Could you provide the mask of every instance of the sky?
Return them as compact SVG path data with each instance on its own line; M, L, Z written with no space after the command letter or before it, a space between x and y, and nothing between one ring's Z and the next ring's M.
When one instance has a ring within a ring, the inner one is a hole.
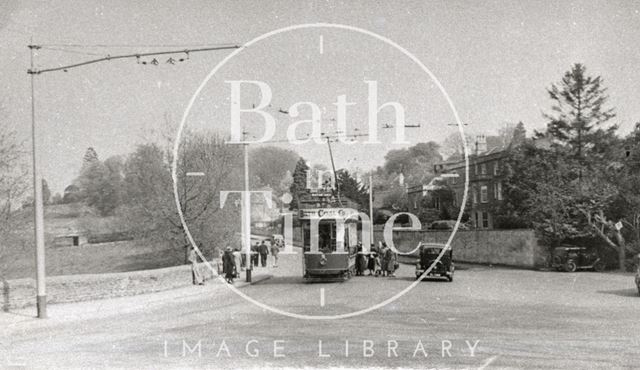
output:
M56 67L110 55L193 48L204 45L243 44L270 31L298 24L333 23L365 29L397 43L418 58L437 79L438 83L397 49L370 36L342 29L300 29L275 35L242 50L207 81L191 107L184 128L213 130L230 133L230 80L256 80L266 82L272 91L271 107L265 108L278 122L272 141L282 139L297 120L311 118L309 105L303 105L297 118L277 112L299 102L314 102L322 112L322 132L336 131L336 99L343 94L354 104L347 108L347 133L371 133L368 129L368 81L378 82L378 104L394 101L401 103L409 125L420 124L419 128L405 129L409 144L394 144L394 129L382 129L382 125L395 119L391 108L379 111L379 144L334 144L336 166L365 170L382 164L387 151L426 141L440 141L457 130L454 114L437 83L446 91L466 130L475 134L494 134L506 124L522 121L529 133L546 127L542 113L552 105L545 90L576 62L585 64L589 73L603 78L622 133L627 133L640 118L640 47L640 2L634 1L178 1L16 1L0 0L0 118L25 140L30 140L31 117L28 43L44 46L35 53L35 69ZM106 62L35 76L36 125L43 173L54 193L62 191L78 173L86 147L94 147L101 159L131 152L136 145L175 133L192 97L211 71L231 50L189 54L186 61L168 64L166 58L186 59L184 52L160 58L159 65L142 64L133 59ZM313 163L329 165L326 144L271 144L293 149ZM240 105L247 109L262 99L256 87L245 83ZM246 130L257 137L262 135L264 126L259 115L245 114L243 120ZM310 130L301 125L295 136L304 137Z

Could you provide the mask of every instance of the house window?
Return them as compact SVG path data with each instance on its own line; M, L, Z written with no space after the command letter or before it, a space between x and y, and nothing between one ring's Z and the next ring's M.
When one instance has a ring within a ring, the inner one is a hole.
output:
M489 228L489 217L488 212L482 212L482 228Z
M440 199L437 197L435 197L434 200L434 208L440 210Z
M494 164L493 168L493 172L494 176L497 176L499 171L499 163L497 160Z
M502 186L501 182L497 182L496 185L496 198L497 200L501 200L503 199L502 192Z
M474 185L472 192L472 199L474 204L478 203L477 194L477 190Z
M417 209L417 202L416 198L414 198L413 203L413 208L416 209Z
M457 194L454 194L452 200L452 206L457 208L458 204Z
M480 169L482 175L486 175L487 173L487 168L486 163L482 163Z
M453 177L451 179L451 184L453 185L457 184L457 176ZM456 175L458 174L456 173L455 173Z
M475 212L475 227L478 228L480 227L479 218L480 212Z
M481 203L487 203L488 201L488 189L486 185L482 185L480 189L480 199Z
M474 167L474 171L475 175L478 175L478 164L475 164Z

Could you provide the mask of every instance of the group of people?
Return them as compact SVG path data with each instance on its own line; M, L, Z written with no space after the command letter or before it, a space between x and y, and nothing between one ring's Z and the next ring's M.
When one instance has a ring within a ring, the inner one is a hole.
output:
M233 249L230 245L223 250L219 250L220 265L219 272L223 275L228 283L232 284L234 279L240 276L240 272L245 270L248 267L247 262L246 253L243 253L240 248ZM251 246L251 258L249 263L257 267L261 261L262 267L266 267L268 255L273 256L273 267L278 267L278 257L281 243L275 242L273 243L269 240L262 240L262 242L257 242ZM188 254L187 259L192 268L192 283L195 285L205 285L205 278L200 269L199 262L202 258L198 254L195 248L188 246ZM199 243L198 247L202 252L203 248L202 243Z
M364 276L367 269L369 271L368 276L384 276L395 277L395 271L398 267L397 254L383 242L380 242L377 248L372 243L370 251L368 254L364 253L361 243L358 246L358 253L356 259L356 276Z
M279 247L277 243L273 243L267 240L262 240L262 242L257 242L251 246L251 257L253 265L257 267L260 261L262 267L267 267L267 258L270 253L273 257L273 267L278 267L278 261Z
M233 279L240 276L240 272L245 270L247 267L246 253L244 253L237 247L234 251L231 247L227 247L221 257L222 265L222 273L228 283L233 284ZM273 257L273 267L278 268L278 258L280 246L276 243L268 240L262 240L262 242L257 242L251 246L251 254L249 264L258 267L260 262L262 267L267 267L267 260L270 253Z

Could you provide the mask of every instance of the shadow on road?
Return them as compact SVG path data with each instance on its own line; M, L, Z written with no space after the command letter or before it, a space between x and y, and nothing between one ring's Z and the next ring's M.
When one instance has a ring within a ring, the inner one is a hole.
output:
M302 277L294 276L285 276L279 277L275 276L268 279L257 282L251 285L278 285L297 284L301 284L306 283Z
M446 278L432 277L425 277L421 282L443 283L447 283L449 282ZM395 279L397 280L414 282L417 279L414 277L399 277Z
M632 288L630 289L609 290L605 291L601 290L602 291L598 291L598 293L616 295L626 297L634 297L638 298L638 293L637 289Z

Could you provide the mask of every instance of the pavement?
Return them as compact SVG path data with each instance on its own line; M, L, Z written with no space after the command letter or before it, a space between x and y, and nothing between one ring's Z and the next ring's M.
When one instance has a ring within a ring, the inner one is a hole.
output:
M146 294L90 301L56 304L48 304L47 309L47 320L37 319L37 312L35 307L29 307L8 312L0 312L0 334L9 335L12 329L30 327L44 327L53 323L62 323L75 322L82 320L103 318L146 310L156 307L160 307L170 301L178 301L186 303L216 294L222 294L225 290L231 292L223 277L214 277L214 279L207 280L204 285L191 286ZM268 270L261 268L255 268L253 272L251 283L246 282L244 270L241 278L235 279L233 287L240 289L269 279L273 276Z
M262 270L273 277L242 288L238 291L262 305L257 305L216 283L135 297L49 306L50 318L46 320L28 319L15 321L2 336L4 364L26 368L331 368L521 368L632 369L640 366L640 301L631 274L544 272L483 266L460 266L452 283L436 279L420 282L397 299L368 312L348 318L321 320L314 316L342 315L365 309L391 298L415 282L412 266L402 265L396 278L355 277L343 283L305 283L302 279L300 254L280 257L280 267ZM277 314L271 310L281 310L298 315L310 315L310 320Z

